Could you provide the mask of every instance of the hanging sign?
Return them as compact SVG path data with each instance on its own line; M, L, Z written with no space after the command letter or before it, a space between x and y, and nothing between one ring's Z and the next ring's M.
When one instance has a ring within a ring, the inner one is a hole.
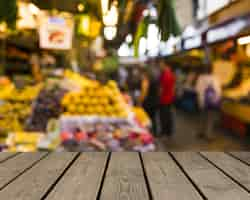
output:
M206 42L209 44L225 40L236 36L242 32L240 31L242 31L250 26L250 15L246 15L235 19L233 19L208 30L206 37Z
M182 42L181 38L179 38L176 40L175 49L175 53L181 52L182 50Z
M201 47L202 45L202 36L198 36L194 37L188 38L184 40L184 49L187 50L188 50Z
M73 33L74 25L73 20L68 18L54 16L52 17L48 17L42 20L40 26L39 32L40 38L40 47L46 49L50 49L67 50L72 48Z

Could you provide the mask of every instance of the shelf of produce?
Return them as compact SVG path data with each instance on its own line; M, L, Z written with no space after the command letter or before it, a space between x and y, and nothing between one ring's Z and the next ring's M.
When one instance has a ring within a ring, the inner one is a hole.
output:
M224 127L233 131L242 137L250 136L250 105L236 102L231 101L227 101L222 104L222 114L223 112L222 119L223 127Z
M155 150L154 139L152 135L149 131L150 119L142 108L132 107L123 95L114 81L109 81L104 85L96 81L90 80L77 74L66 71L63 79L49 79L45 83L27 87L19 90L10 81L2 86L2 91L0 98L4 103L0 106L0 151L23 152L42 150L53 150L62 149L68 151L138 151L142 152Z
M224 113L228 115L236 118L245 123L246 123L250 124L250 103L249 105L236 102L232 102L226 101L227 102L223 102L222 107L223 114Z

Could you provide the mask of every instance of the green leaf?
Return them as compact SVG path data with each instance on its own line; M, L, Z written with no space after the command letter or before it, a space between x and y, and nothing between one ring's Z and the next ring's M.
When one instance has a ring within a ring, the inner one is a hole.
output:
M8 27L13 29L15 28L18 15L17 0L1 0L0 3L0 22L6 22L8 26Z
M135 57L138 57L139 55L139 49L140 39L143 37L147 37L147 33L149 22L150 21L149 17L146 17L139 23L138 28L135 35L134 44L134 53Z
M103 67L103 71L107 74L109 74L115 72L118 68L119 64L118 57L116 56L111 56L104 58L102 62Z
M175 6L175 1L173 0L159 0L158 5L158 20L157 24L159 28L162 40L166 42L171 35L171 34L175 36L180 35L181 33L181 29L176 15Z

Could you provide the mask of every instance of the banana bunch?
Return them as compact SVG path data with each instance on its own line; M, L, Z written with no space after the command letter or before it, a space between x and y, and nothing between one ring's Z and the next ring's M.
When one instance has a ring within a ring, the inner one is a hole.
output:
M0 98L1 100L18 101L31 101L35 99L38 95L43 86L43 84L39 84L34 86L28 86L23 89L24 90L19 90L15 88L15 86L11 84L11 85L6 86L2 88L0 88L1 89Z
M5 100L12 96L13 92L15 89L14 85L12 84L4 86L0 86L0 92L1 90L0 95L0 100Z
M1 133L2 131L5 132L18 131L22 131L23 129L22 125L19 120L15 117L14 118L10 117L8 117L6 118L0 120Z
M37 84L39 85L32 86L28 86L23 89L24 90L19 90L15 89L12 93L12 94L8 99L8 100L17 101L31 101L35 99L38 95L40 91L43 87L43 84Z
M0 114L1 118L7 118L16 117L20 119L25 119L31 112L31 106L25 103L21 103L17 102L18 103L6 103L0 107Z
M15 131L19 131L23 130L23 126L22 125L29 115L30 115L31 111L31 107L29 104L22 102L18 102L14 103L6 103L1 106L0 107L0 126L2 130L10 132Z

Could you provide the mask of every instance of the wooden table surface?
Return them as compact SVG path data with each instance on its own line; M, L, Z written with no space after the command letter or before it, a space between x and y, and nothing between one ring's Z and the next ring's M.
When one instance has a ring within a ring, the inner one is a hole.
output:
M133 200L207 200L250 200L250 152L225 153L217 152L209 153L205 152L197 153L192 152L164 153L104 153L41 153L0 153L0 199L3 200Z

